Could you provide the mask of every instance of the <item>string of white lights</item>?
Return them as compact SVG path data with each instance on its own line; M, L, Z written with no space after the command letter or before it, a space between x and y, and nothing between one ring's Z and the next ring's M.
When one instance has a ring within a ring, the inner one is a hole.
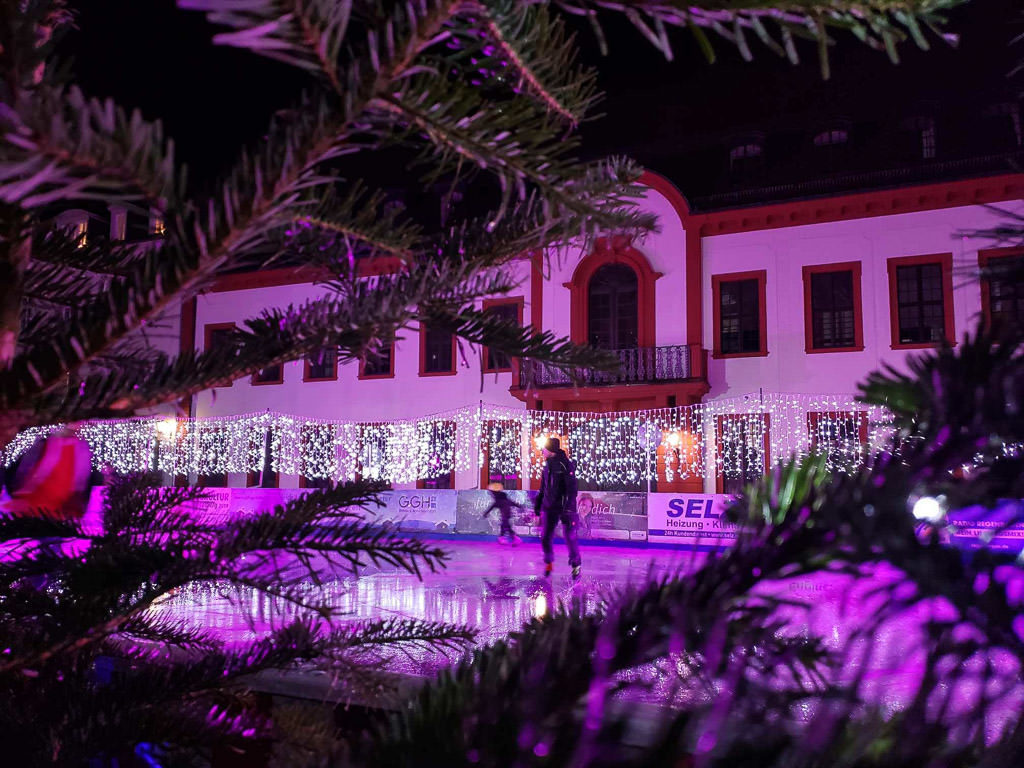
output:
M747 478L761 473L778 459L815 450L824 453L830 470L846 472L861 465L868 447L877 445L889 435L887 412L844 395L762 393L715 400L679 407L612 413L536 411L482 404L413 419L366 422L309 419L271 412L193 419L151 417L82 423L73 428L90 445L95 467L123 473L156 469L169 475L210 475L254 472L262 469L314 479L349 480L358 477L396 483L438 478L476 467L497 477L538 477L543 466L542 446L555 436L576 463L579 480L600 487L638 486L651 481L673 482L717 474L726 478ZM4 449L3 460L9 466L41 437L63 426L57 425L23 431Z

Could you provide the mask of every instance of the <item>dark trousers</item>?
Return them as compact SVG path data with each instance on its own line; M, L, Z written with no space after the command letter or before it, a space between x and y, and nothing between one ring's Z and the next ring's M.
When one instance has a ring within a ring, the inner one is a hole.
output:
M515 536L511 523L512 516L510 512L509 514L502 514L500 517L500 536L506 536L512 538Z
M553 510L544 510L542 513L543 523L542 546L545 564L554 562L553 542L554 531L559 522L562 522L563 533L569 553L569 565L575 567L581 565L581 559L578 541L578 519L575 513L571 512L559 513Z

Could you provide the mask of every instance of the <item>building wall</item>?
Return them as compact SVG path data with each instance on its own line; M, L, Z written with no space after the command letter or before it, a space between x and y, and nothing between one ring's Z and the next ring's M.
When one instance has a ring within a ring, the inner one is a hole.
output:
M703 329L706 348L713 347L713 305L712 275L759 270L766 270L767 356L709 360L710 399L764 390L793 393L853 393L867 373L887 364L902 369L915 350L892 349L888 258L951 252L953 264L953 307L957 339L975 328L982 308L978 278L978 249L991 247L992 243L963 237L958 233L996 225L1000 214L981 205L706 237L703 242ZM863 333L864 351L806 353L805 339L803 266L854 261L861 262ZM1021 201L999 206L1006 211L1024 212Z
M285 364L282 384L253 385L248 379L237 381L230 387L202 393L196 398L195 415L199 417L238 414L268 409L311 418L378 420L402 419L447 411L480 402L510 405L521 403L509 395L513 373L481 374L480 351L471 345L463 345L456 355L456 374L450 375L420 376L420 335L416 329L403 332L395 345L394 378L360 380L358 362L339 365L337 381L303 382L304 366L301 360ZM300 304L323 295L326 289L312 284L295 285L203 294L197 300L196 345L202 347L205 325L232 322L241 326L245 318L256 316L266 308ZM511 267L521 279L521 286L508 297L524 297L524 323L528 323L530 310L529 262L523 259Z
M642 205L644 210L655 214L658 219L658 230L630 244L644 255L653 270L662 274L655 282L656 334L656 346L666 346L685 343L685 325L684 320L686 291L684 261L685 257L685 233L678 215L669 200L657 190L647 189ZM590 254L577 244L559 253L552 252L549 256L550 277L544 282L543 297L543 316L544 328L568 336L570 332L570 291L566 286L571 280L581 260Z
M704 349L714 349L714 298L711 281L715 275L765 270L767 355L732 359L708 358L709 402L757 392L851 394L869 372L887 364L902 368L913 351L892 348L888 258L951 253L953 268L953 311L957 338L976 326L981 307L980 288L977 278L978 250L993 244L964 237L959 233L993 226L1002 219L1000 212L981 205L966 205L886 215L790 226L770 223L759 230L746 210L725 213L739 223L726 233L694 236L708 224L708 215L688 216L679 197L651 188L643 205L659 217L659 230L631 243L658 276L654 283L656 317L654 336L656 346L686 344L688 296L700 295L700 324ZM304 417L359 421L411 419L483 403L522 409L526 406L509 392L514 373L481 374L480 351L467 345L458 355L455 375L420 376L420 333L411 329L396 344L394 378L359 380L357 362L340 366L337 381L303 382L303 361L286 364L282 384L254 386L248 379L196 397L193 414L198 417L230 415L271 410ZM862 351L808 353L805 349L804 267L838 262L860 262L863 345ZM541 279L526 258L513 264L521 286L510 295L523 298L523 325L530 325L538 299L542 328L564 337L572 335L571 281L582 260L592 255L576 245L548 255ZM206 325L242 321L268 307L298 304L320 295L323 289L309 283L202 294L197 300L194 344L201 349ZM687 247L701 249L701 286L687 290ZM456 473L457 488L475 487L479 481L478 467L472 466ZM1004 211L1024 214L1024 201L1016 200L998 205ZM591 404L599 394L582 390L572 398ZM709 470L704 489L713 492L716 479ZM822 206L845 207L845 199L822 201ZM281 477L282 487L294 487L298 478ZM530 455L529 437L524 437L523 456ZM244 484L245 477L231 477L231 485Z

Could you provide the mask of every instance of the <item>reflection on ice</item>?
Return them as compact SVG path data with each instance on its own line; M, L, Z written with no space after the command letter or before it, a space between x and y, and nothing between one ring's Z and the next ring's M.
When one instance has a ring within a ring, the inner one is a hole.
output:
M526 543L514 549L494 543L453 540L440 543L453 554L447 570L420 578L389 567L369 568L324 585L340 623L390 617L430 620L475 627L480 645L504 638L527 622L545 616L558 605L572 603L593 611L609 590L696 567L701 556L668 549L596 546L584 550L584 576L578 583L571 580L568 567L559 562L552 578L545 578L539 545ZM859 678L870 699L888 712L905 704L921 680L920 633L927 620L942 613L942 606L922 604L876 627L871 623L883 598L877 588L898 582L898 574L891 569L877 571L870 580L837 575L806 577L764 585L758 588L798 603L785 609L787 635L798 636L816 635L842 656L833 681L847 683ZM299 615L295 606L251 592L228 593L206 586L182 591L152 610L196 622L229 643L248 640ZM622 677L644 685L630 695L667 705L680 691L687 671L681 656L629 672ZM399 674L430 675L453 662L453 655L413 648L407 653L385 653L383 667ZM1008 715L1024 705L1019 669L1008 656L991 660L1011 683L1005 709ZM964 668L951 712L970 705L981 692L970 668ZM991 729L998 729L1006 719L994 718ZM976 659L966 666L983 665L986 660Z

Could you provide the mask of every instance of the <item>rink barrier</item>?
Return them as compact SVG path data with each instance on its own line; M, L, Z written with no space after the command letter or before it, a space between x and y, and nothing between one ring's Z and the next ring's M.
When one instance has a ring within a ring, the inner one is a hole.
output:
M732 497L721 494L692 494L580 491L577 504L580 520L578 535L582 541L649 543L691 549L716 549L729 546L736 539L738 526L725 519L723 512ZM476 537L498 536L501 518L496 509L484 518L493 496L486 490L427 490L382 491L380 506L365 513L371 521L393 525L402 531ZM950 512L948 519L952 526L942 531L943 538L960 549L985 548L1018 555L1024 547L1024 503L1010 499L993 510L975 507ZM205 498L189 503L197 517L209 523L219 523L272 508L309 492L304 489L242 488L207 488ZM539 536L541 532L533 512L534 491L507 491L508 497L518 505L511 520L514 531L521 536ZM99 524L103 487L93 490L86 521L91 527Z

